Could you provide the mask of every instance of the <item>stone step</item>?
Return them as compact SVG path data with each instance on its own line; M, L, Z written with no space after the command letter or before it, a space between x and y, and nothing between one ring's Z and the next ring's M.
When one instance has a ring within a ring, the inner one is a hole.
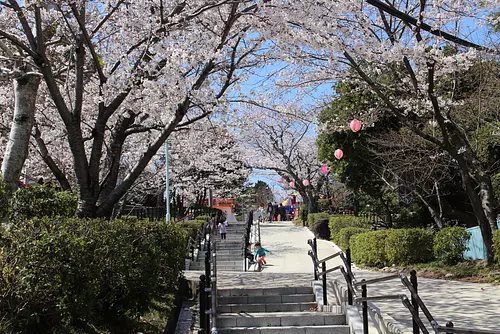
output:
M229 313L252 312L252 313L259 312L293 312L310 311L314 311L317 307L317 302L305 302L303 303L269 303L263 304L259 303L251 304L232 304L218 305L217 310L220 313Z
M227 304L253 304L262 303L260 304L269 303L293 303L314 302L316 297L312 294L286 294L284 295L273 295L239 296L218 296L218 301L220 305Z
M217 291L219 296L254 296L277 295L284 295L307 294L313 294L313 288L309 286L299 286L293 287L284 287L262 288L241 288L225 289L221 288Z
M250 326L255 327L282 326L310 326L333 325L345 325L345 316L341 314L337 314L324 312L270 312L266 313L227 313L218 315L217 320L218 327L246 327Z
M218 334L240 333L263 334L285 333L290 334L349 334L350 330L349 326L345 325L325 325L321 326L284 326L276 327L278 326L258 327L234 327L218 328Z
M225 266L217 267L218 272L219 271L243 271L243 266L242 264L240 265L229 266ZM190 266L189 270L201 271L205 271L205 267L203 266Z

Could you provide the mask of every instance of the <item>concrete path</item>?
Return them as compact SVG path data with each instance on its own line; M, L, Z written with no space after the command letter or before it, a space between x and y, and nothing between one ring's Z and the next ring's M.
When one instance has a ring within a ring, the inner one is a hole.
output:
M441 325L452 319L456 327L496 330L500 333L500 286L489 284L460 282L447 280L425 279L421 278L419 282L419 294L430 311ZM271 250L272 254L266 257L268 264L262 272L243 273L230 277L220 276L222 286L227 284L244 285L251 284L302 285L313 280L313 268L311 259L307 254L309 247L306 241L314 236L307 228L295 226L290 222L273 222L261 224L261 240L263 247ZM382 311L407 326L411 329L411 317L408 310L404 307L400 301L375 302ZM394 294L409 294L398 280L368 286L368 296ZM318 240L318 252L319 258L323 258L339 250L333 243L323 240ZM383 276L385 274L356 269L354 271L357 280L366 279ZM327 263L327 269L340 264L339 258Z

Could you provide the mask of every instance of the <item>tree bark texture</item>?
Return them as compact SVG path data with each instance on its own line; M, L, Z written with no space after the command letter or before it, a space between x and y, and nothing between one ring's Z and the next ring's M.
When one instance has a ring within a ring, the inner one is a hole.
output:
M23 166L28 154L28 149L32 127L34 122L34 117L37 93L41 78L35 74L27 74L15 79L14 80L14 93L15 101L13 121L1 169L4 179L8 196L16 190L21 172Z

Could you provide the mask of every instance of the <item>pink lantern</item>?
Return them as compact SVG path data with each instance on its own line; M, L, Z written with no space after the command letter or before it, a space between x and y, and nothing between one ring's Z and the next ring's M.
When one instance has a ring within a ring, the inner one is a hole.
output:
M336 158L336 159L340 160L343 156L343 151L341 149L337 149L334 153L334 155Z
M309 186L310 183L309 180L305 179L306 180L302 180L304 181L302 182L305 187Z
M284 178L280 178L280 182L284 183L285 181L285 179Z
M292 180L289 184L289 185L291 188L295 188L295 184Z
M350 123L350 127L353 132L357 132L361 129L362 125L362 122L356 119L353 119Z
M321 168L322 173L326 174L324 175L328 174L329 170L328 166L327 165L323 165Z

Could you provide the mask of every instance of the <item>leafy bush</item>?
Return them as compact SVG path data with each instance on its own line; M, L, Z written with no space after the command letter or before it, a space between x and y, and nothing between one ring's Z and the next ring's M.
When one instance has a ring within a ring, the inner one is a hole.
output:
M347 228L342 228L339 233L336 234L336 239L338 240L333 240L335 244L341 248L343 250L347 250L345 249L349 248L349 243L352 236L370 231L366 228L358 227L345 227Z
M430 262L433 258L433 237L432 232L433 231L415 228L410 228L406 229L393 229L387 230L387 236L385 242L385 248L387 260L390 264L403 265Z
M321 212L326 212L330 211L330 201L327 199L318 199L317 203L318 211Z
M371 231L355 235L350 238L350 248L353 262L357 264L376 267L382 267L387 265L388 263L385 250L385 238L386 240L388 230L380 230L378 231Z
M185 236L179 227L161 222L144 222L89 220L54 218L18 221L9 232L5 232L4 237L9 241L8 245L0 249L0 312L0 333L46 333L63 332L68 333L77 328L90 327L110 328L115 324L122 324L139 317L152 307L156 298L164 296L174 288L184 266Z
M45 185L33 185L19 190L14 193L11 202L11 218L13 221L18 220L35 218L60 216L65 217L71 217L75 215L77 209L78 201L76 193L65 191L56 191L55 189Z
M195 217L195 220L201 220L205 222L207 222L210 218L210 217L206 215L203 215Z
M463 254L467 249L466 243L470 238L471 234L462 227L445 227L434 236L434 244L433 249L435 258L442 263L448 265L454 265L464 260Z
M329 214L326 212L321 212L319 213L311 213L307 215L308 226L311 231L314 231L315 223L320 220L323 219L329 220Z
M329 219L329 226L331 234L331 240L338 245L339 239L339 234L342 228L351 227L369 228L368 224L363 222L362 218L354 216L348 215L332 215Z
M500 231L495 231L493 235L493 248L495 255L495 259L498 265L500 265Z
M186 233L187 236L191 236L194 238L198 230L201 230L206 222L205 220L191 220L189 221L185 221L179 224Z

